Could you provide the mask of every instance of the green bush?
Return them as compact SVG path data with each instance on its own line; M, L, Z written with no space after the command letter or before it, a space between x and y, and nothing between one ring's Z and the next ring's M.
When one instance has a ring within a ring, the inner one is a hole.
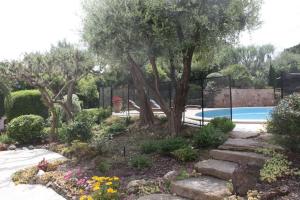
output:
M172 154L176 159L183 162L187 162L196 160L198 156L197 151L190 146L189 146L187 147L186 147L173 151Z
M158 141L159 149L159 153L166 155L168 155L172 152L178 149L183 148L187 146L187 141L185 139L178 137L176 138L169 138Z
M100 123L111 115L111 113L109 109L95 108L91 108L93 109L85 109L80 112L75 116L75 120L80 121L86 120L92 122L94 124L100 124Z
M224 117L217 117L219 118L215 118L210 121L210 125L211 124L216 128L218 128L225 133L227 133L231 131L235 128L235 124L229 119Z
M100 172L105 173L106 173L111 169L111 165L108 161L102 160L104 161L99 162L97 166L97 168Z
M228 135L223 132L219 129L214 127L212 124L208 124L200 129L199 132L194 135L193 139L196 146L201 148L202 147L206 148L209 147L216 147L224 143L228 136Z
M17 117L22 115L26 115L30 114L42 116L43 118L47 118L48 116L48 109L43 103L41 99L41 93L37 90L23 90L21 91L13 92L8 96L5 99L5 109L6 115L9 121Z
M275 107L273 111L267 127L268 132L272 133L275 139L278 143L291 150L296 151L300 151L300 95L294 94L281 100L277 106Z
M7 135L9 134L0 134L0 143L6 144L10 144L14 143L14 140Z
M136 155L138 156L134 156L130 161L130 164L131 166L140 170L141 169L147 168L151 166L152 164L152 163L149 157L148 157L144 155Z
M44 120L41 116L33 115L23 115L13 119L8 125L7 130L9 137L18 142L24 144L30 143L34 143L38 141L42 138L44 125Z
M70 146L66 147L62 150L63 155L67 156L68 157L75 157L81 160L87 158L91 158L95 156L96 154L96 153L92 147L87 143L76 140L73 140Z
M91 139L92 136L91 125L89 122L85 121L75 121L68 124L63 124L63 125L59 132L59 137L60 141L70 143L75 140L83 141L85 142Z
M158 141L156 140L150 140L148 141L144 141L146 142L142 143L140 149L141 147L141 152L147 154L154 153L158 151L159 147Z

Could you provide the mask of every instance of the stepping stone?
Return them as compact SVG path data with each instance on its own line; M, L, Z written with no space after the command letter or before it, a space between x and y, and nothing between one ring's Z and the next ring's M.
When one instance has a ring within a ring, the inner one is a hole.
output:
M229 138L224 144L218 147L219 149L226 150L245 151L254 151L258 149L259 148L273 148L279 150L283 148L274 145L252 139L233 139Z
M167 194L153 194L149 195L138 198L138 200L187 200L185 199L180 197Z
M268 158L261 154L259 154L252 152L231 151L228 150L211 150L210 152L210 156L215 159L220 160L228 161L237 163L242 164L251 164L255 165L262 166Z
M227 197L231 194L227 186L228 182L223 180L211 177L206 176L202 176L198 178L193 178L177 181L171 183L171 192L176 194L179 196L193 200L222 200L226 197Z
M209 159L210 160L206 160L196 163L195 165L195 169L202 174L207 175L213 176L224 180L228 180L232 179L232 175L234 171L238 166L238 164L236 163L220 160L217 160Z
M230 137L232 138L239 139L246 139L258 137L260 134L256 132L244 131L233 131L230 133Z

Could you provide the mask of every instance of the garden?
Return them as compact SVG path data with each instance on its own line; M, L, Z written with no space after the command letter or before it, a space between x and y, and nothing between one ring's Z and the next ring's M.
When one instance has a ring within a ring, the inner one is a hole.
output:
M275 49L272 45L235 47L236 37L242 31L255 29L259 24L260 1L213 1L207 4L200 1L155 1L89 0L83 4L82 37L85 44L84 48L63 40L52 46L48 51L26 53L20 60L0 61L0 156L6 153L32 152L42 149L45 155L55 152L61 159L40 159L38 163L14 171L10 178L15 185L42 185L53 190L65 199L96 200L203 199L220 199L233 200L245 198L249 200L286 199L300 199L300 93L295 89L288 95L282 93L282 98L276 98L277 77L284 73L300 72L300 59L295 47L286 50L275 59L270 61ZM198 126L188 124L187 108L208 105L198 93L208 90L211 98L219 92L218 84L230 94L224 94L232 103L231 87L238 89L268 89L274 91L274 107L267 123L258 125L263 129L248 132L243 129L245 124L234 123L230 117L217 117L204 121ZM192 80L203 80L207 78L215 78L222 81L211 81L206 84ZM229 76L230 88L218 77ZM128 85L126 90L117 93L112 89ZM164 83L168 83L168 95L162 88ZM191 96L195 97L193 103L189 101Z

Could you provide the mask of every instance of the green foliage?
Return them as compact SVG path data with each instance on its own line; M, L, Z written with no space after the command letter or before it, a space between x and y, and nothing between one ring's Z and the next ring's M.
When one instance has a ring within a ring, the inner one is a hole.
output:
M172 152L181 148L183 148L187 146L187 141L185 139L178 137L174 138L169 138L158 141L159 149L158 148L159 153L166 155L168 155Z
M160 146L158 140L151 140L147 141L146 140L143 144L142 142L140 149L141 147L141 152L147 154L158 152L158 150Z
M62 150L63 155L70 157L74 157L73 156L79 159L90 158L96 155L96 153L92 147L87 143L76 140L74 140L71 144L70 146L66 147Z
M268 132L272 133L276 141L280 144L291 150L296 151L300 151L300 96L296 94L293 94L281 100L277 106L275 107L273 111L267 127Z
M0 78L1 79L3 80L0 80L0 119L5 113L5 108L4 104L5 98L8 94L9 96L9 90L4 81L2 78Z
M271 149L259 149L258 152L270 157L265 163L263 167L260 171L260 178L262 181L266 181L270 183L273 182L277 181L278 179L287 175L293 175L295 170L295 169L290 168L292 163L288 161L286 156L280 153L278 153Z
M44 120L41 116L33 115L23 115L16 118L15 118L9 123L7 128L8 136L14 140L18 142L23 144L34 143L40 140L42 136L42 132L44 127Z
M92 123L93 124L100 124L100 123L111 115L111 113L109 109L95 108L91 108L93 109L85 109L78 113L77 114L75 117L75 120L78 121L88 121Z
M172 152L171 154L178 160L183 162L187 162L196 160L198 156L197 151L190 146L183 148L181 148Z
M149 168L152 164L151 159L148 157L144 155L138 155L134 156L130 161L130 164L131 166L140 170L142 169Z
M212 147L216 147L224 143L226 140L228 136L228 135L223 132L219 129L210 124L208 124L200 129L199 132L194 135L193 140L196 146L200 148L204 147L205 148Z
M19 184L30 184L35 175L38 173L38 168L36 167L31 167L26 169L20 170L16 172L12 175L12 180L16 185Z
M233 64L235 65L231 65L221 71L222 74L228 76L229 74L232 78L233 82L233 86L239 88L249 87L252 86L252 82L251 75L246 67L242 65L238 64Z
M0 143L6 144L10 144L14 143L14 140L7 135L9 134L0 134Z
M97 168L100 172L105 173L106 173L110 170L111 166L111 164L107 161L103 160L101 161L97 164Z
M70 143L74 140L78 140L86 142L87 141L91 139L92 135L91 126L90 122L86 121L75 121L68 124L63 124L62 128L60 130L59 135L59 139L64 142Z
M37 90L24 90L20 91L13 92L8 96L6 97L5 102L5 109L6 115L9 121L16 117L23 115L32 114L41 116L45 118L47 118L48 114L48 109L43 103L41 97L41 93Z
M105 132L106 134L115 135L119 134L125 131L126 131L128 122L127 119L118 117L111 116L113 117L107 118L104 122L104 126Z
M224 117L218 117L213 119L210 121L210 125L211 124L216 128L220 129L222 132L227 133L231 131L235 128L235 124L229 119Z
M182 169L178 172L180 173L176 176L176 180L182 180L186 179L190 177L190 174L184 169Z
M97 83L95 77L91 75L88 75L88 76L84 78L79 81L77 87L78 91L78 95L83 102L83 107L86 108L94 108L98 106L99 102L98 98L99 96L98 90L97 87Z

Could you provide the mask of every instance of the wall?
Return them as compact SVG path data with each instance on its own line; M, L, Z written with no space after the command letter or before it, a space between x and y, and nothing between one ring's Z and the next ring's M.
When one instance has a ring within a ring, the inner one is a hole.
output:
M275 104L274 93L273 89L232 89L232 99L233 107L245 107L264 106L274 106ZM214 96L214 107L226 107L230 106L229 90L227 89L222 89L218 94Z

